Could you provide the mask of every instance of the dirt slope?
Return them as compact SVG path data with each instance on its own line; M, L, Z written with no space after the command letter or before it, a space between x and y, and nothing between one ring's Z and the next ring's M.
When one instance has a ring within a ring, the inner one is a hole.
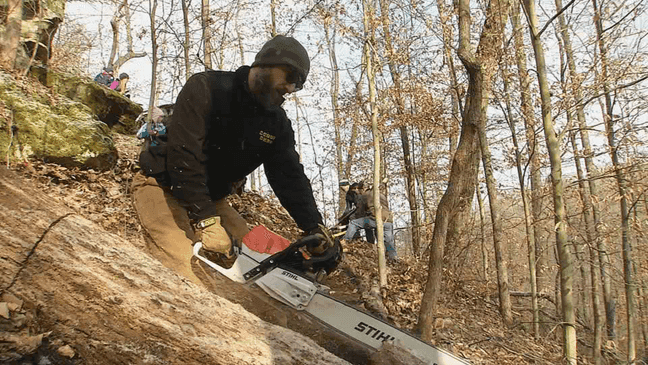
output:
M3 336L23 336L19 342L0 342L0 359L48 357L56 363L166 363L289 364L344 363L313 343L267 322L283 325L299 323L308 328L304 318L276 310L276 304L257 294L233 290L217 276L203 270L206 287L216 295L188 283L169 272L146 254L142 230L131 206L128 188L136 167L139 144L134 138L114 135L121 157L114 171L102 173L67 169L54 165L38 163L12 167L17 174L3 173L2 178L12 187L10 192L3 186L0 190L3 200L16 205L12 210L16 217L3 216L0 228L11 245L3 245L1 261L3 294L22 293L23 308L10 311L10 319L0 319ZM559 364L560 348L553 339L535 343L521 328L505 329L501 324L496 305L486 299L490 289L459 284L449 273L446 289L440 302L441 309L436 323L434 344L478 364ZM377 274L375 249L365 242L351 242L345 249L344 263L326 280L334 295L353 305L379 315L403 329L410 330L415 323L426 277L425 262L406 259L391 268L388 287L381 293L375 284ZM300 233L284 209L252 192L231 197L231 204L238 209L251 225L262 224L289 239L296 239ZM64 236L54 228L38 246L28 262L23 262L42 234L54 220L62 217L57 227L63 226L77 234ZM74 260L93 263L85 268L75 268ZM69 345L75 356L69 358L56 352L66 353L65 345ZM240 319L223 320L222 310ZM344 346L330 338L330 350ZM245 340L258 331L260 338ZM1 302L10 303L18 301L8 297ZM248 313L241 306L245 307L264 321ZM231 339L230 331L241 333ZM136 265L143 258L147 266ZM213 324L205 318L219 318ZM239 350L226 354L233 346ZM19 223L27 219L29 226ZM132 322L131 317L144 319Z

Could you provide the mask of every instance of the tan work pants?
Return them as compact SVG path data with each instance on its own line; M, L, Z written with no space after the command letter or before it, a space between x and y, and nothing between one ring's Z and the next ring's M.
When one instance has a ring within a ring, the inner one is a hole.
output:
M186 211L172 195L169 189L160 187L154 178L147 177L140 172L134 176L131 188L134 207L145 230L150 238L147 242L151 254L159 260L167 267L197 284L202 283L193 272L191 265L192 251L192 246L196 239L195 235ZM240 241L249 231L246 221L229 204L225 198L216 202L217 215L221 217L221 224L232 237Z

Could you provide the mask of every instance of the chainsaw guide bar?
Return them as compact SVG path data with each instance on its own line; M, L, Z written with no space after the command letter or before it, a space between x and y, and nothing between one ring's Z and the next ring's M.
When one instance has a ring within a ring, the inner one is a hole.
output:
M230 268L226 268L208 259L203 253L201 242L197 242L193 248L194 257L233 281L242 284L256 284L272 298L297 310L306 312L320 322L351 340L378 351L384 341L393 341L396 345L406 348L415 356L431 365L469 365L469 362L441 349L435 347L373 316L327 295L328 287L315 281L316 275L298 270L290 260L298 249L306 244L307 237L286 246L286 242L281 241L282 251L269 249L264 252L253 251L246 244L246 237L240 247L234 247L236 259ZM261 226L257 226L251 231L252 235L273 240L273 235L281 237Z

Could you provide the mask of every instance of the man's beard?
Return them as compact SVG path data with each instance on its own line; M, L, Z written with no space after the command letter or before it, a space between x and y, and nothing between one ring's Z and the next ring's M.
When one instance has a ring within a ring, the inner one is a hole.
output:
M285 100L271 85L270 75L262 73L256 77L255 83L259 86L260 91L254 94L255 97L264 107L269 108L279 106L281 106Z

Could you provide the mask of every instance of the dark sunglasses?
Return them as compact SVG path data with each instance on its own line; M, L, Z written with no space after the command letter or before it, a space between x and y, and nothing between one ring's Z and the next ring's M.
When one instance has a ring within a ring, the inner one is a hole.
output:
M297 90L301 90L303 87L304 81L300 73L293 68L289 66L289 71L286 77L286 81L291 84L295 84Z

